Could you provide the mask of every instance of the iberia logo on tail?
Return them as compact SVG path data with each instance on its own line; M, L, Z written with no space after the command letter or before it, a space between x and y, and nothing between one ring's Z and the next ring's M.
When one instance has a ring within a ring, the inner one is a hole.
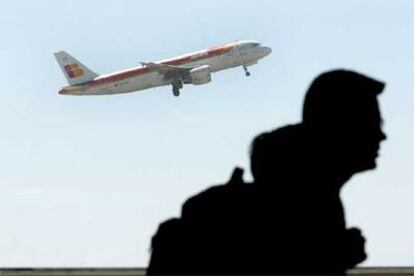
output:
M84 70L80 68L78 64L76 63L72 63L74 64L69 64L64 66L64 67L70 78L75 78L80 77L84 75Z

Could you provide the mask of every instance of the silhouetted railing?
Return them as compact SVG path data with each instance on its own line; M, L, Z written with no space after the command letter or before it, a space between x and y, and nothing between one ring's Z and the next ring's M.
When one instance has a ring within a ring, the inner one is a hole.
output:
M4 268L0 270L0 276L140 276L145 275L145 268L32 268ZM355 269L348 272L348 275L355 276L365 276L369 275L388 276L414 276L414 267L365 267Z

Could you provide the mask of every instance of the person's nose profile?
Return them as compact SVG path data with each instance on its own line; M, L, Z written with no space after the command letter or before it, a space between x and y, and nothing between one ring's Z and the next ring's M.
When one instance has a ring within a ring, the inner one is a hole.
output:
M380 139L378 140L383 141L387 139L387 138L386 134L382 131L384 130L380 130Z

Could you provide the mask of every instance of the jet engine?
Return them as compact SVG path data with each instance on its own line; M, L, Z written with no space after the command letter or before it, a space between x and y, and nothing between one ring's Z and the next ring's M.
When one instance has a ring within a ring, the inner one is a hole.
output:
M204 84L211 82L211 66L209 65L204 65L193 69L189 72L188 79L185 80L185 83L190 83L195 85L199 85Z

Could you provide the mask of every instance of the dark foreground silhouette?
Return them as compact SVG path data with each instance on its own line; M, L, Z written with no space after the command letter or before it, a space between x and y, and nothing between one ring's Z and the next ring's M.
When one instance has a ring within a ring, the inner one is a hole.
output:
M380 142L386 138L381 129L381 119L377 97L384 87L383 83L351 71L339 70L325 73L314 80L305 97L302 122L261 134L254 139L251 149L251 168L255 183L244 183L242 179L243 170L236 168L227 184L212 187L187 200L183 205L181 218L174 218L162 223L152 240L152 254L148 270L148 275L161 274L319 274L340 275L365 259L364 238L359 229L346 227L343 207L339 195L341 188L356 173L375 168Z

